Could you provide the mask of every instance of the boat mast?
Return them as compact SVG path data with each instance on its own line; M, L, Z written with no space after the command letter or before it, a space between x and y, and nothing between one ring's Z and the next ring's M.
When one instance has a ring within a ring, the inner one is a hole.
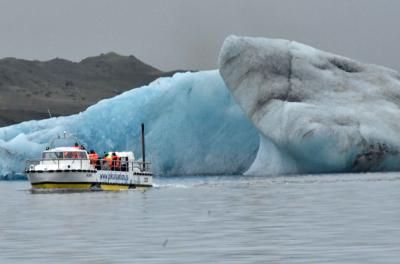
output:
M143 167L143 171L145 171L146 170L145 165L145 145L144 130L144 125L142 122L141 127L141 136L142 152L142 157Z

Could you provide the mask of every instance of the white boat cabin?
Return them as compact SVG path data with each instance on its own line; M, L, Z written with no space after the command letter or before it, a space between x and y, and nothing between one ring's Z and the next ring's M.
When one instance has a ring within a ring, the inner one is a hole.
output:
M87 151L73 147L59 147L43 151L42 155L42 159L38 160L35 164L30 163L29 170L42 171L90 171L105 170L128 171L138 172L143 170L140 167L140 162L135 162L133 152L108 152L109 159L99 156L99 158L95 160L91 160ZM115 153L118 158L113 160L111 156Z

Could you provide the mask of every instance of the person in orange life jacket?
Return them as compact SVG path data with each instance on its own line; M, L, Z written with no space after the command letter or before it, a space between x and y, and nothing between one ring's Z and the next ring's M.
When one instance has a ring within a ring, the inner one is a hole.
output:
M99 158L98 154L93 150L90 150L89 156L90 162L90 164L94 166L95 168L97 163L97 162Z
M106 160L108 164L110 170L111 168L112 170L112 156L110 154L106 153L104 157L104 160Z
M112 158L113 170L120 170L120 166L121 164L120 159L119 155L118 157L114 151L112 154Z
M107 165L108 167L108 163L107 158L106 160L108 154L105 152L104 153L102 160L101 158L102 164L102 169L106 169Z

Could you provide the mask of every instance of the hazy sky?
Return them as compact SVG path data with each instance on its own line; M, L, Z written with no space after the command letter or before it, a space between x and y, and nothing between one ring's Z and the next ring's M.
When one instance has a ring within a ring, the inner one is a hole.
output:
M309 44L318 48L354 58L362 61L385 65L400 70L399 50L400 30L400 1L394 0L215 0L147 0L140 1L125 0L0 0L0 57L14 57L45 60L60 57L78 61L85 57L111 51L127 55L132 54L150 64L163 70L180 69L211 69L216 68L218 52L224 38L230 34L290 39Z

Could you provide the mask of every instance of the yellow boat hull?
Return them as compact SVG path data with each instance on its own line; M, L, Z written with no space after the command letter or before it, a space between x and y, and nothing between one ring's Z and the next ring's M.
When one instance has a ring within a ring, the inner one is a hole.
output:
M94 172L72 171L29 171L27 174L28 178L31 183L33 189L60 189L83 190L98 190L115 191L131 189L139 187L152 187L152 174L148 173L142 173L122 171L103 171L99 170Z
M32 188L35 189L64 189L85 190L96 190L115 191L133 189L139 187L145 187L143 186L139 186L124 184L111 184L103 183L95 185L91 183L34 183L36 184L32 184ZM150 187L152 186L148 186L146 187Z

